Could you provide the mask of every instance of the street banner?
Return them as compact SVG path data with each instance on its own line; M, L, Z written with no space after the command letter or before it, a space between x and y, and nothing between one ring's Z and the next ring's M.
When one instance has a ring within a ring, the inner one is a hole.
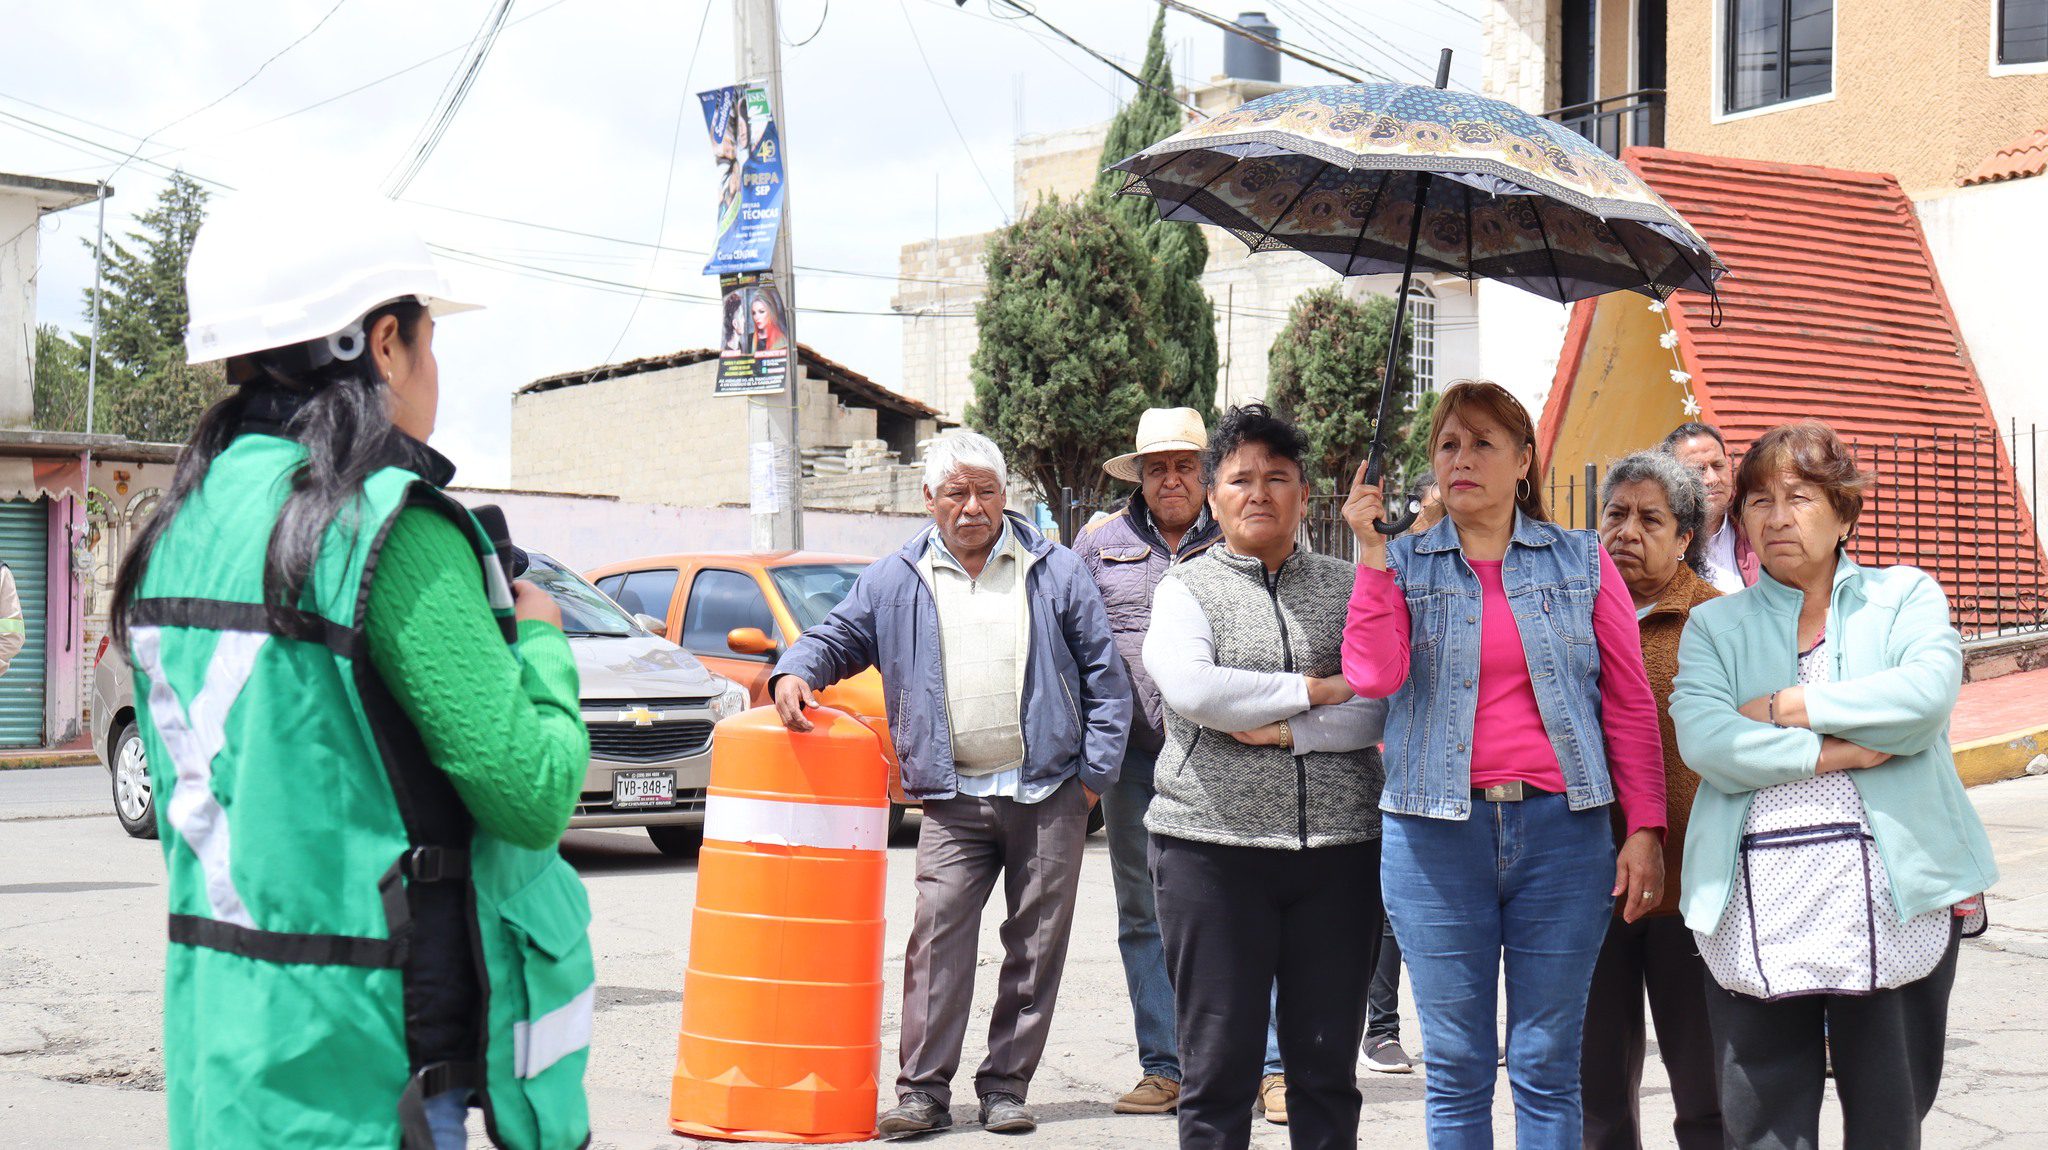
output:
M783 215L784 173L782 150L767 89L761 84L726 86L699 93L714 156L721 169L716 241L705 274L765 271L771 267Z
M791 351L785 307L773 276L765 273L721 275L723 325L720 334L720 360L714 390L717 395L744 395L782 392L790 370Z

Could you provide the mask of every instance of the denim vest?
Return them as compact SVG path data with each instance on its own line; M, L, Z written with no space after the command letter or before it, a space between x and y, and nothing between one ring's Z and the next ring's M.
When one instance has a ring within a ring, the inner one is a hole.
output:
M1391 813L1460 820L1470 816L1472 751L1481 649L1482 584L1462 553L1454 524L1447 518L1424 533L1392 541L1387 563L1404 595L1410 618L1410 669L1408 679L1391 698L1386 724L1386 780L1380 809ZM1608 805L1614 798L1606 757L1598 684L1600 660L1593 627L1593 610L1600 580L1600 550L1595 533L1528 519L1519 513L1501 571L1541 716L1564 779L1571 810Z

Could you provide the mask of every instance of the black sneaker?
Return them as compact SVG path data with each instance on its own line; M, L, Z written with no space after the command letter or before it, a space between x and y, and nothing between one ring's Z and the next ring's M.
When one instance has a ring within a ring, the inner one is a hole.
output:
M1020 1097L1004 1092L993 1092L981 1098L980 1115L981 1124L988 1132L1013 1134L1031 1133L1036 1129L1036 1118Z
M952 1126L952 1117L949 1109L941 1105L930 1095L921 1091L913 1091L903 1095L896 1106L882 1113L877 1121L877 1133L883 1136L917 1134Z

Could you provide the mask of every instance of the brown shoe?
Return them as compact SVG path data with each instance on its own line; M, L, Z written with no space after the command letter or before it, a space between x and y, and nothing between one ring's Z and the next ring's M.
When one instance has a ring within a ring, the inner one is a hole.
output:
M1160 1075L1148 1074L1142 1078L1135 1088L1117 1100L1112 1111L1119 1114L1164 1114L1176 1111L1182 1083Z
M1284 1074L1268 1074L1261 1079L1258 1096L1259 1104L1268 1122L1278 1125L1286 1125L1288 1121L1285 1078Z

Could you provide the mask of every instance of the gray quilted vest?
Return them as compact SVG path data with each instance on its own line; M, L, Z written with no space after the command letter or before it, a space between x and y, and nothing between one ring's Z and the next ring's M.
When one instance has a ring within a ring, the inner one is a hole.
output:
M1385 775L1378 749L1297 755L1284 748L1240 744L1226 732L1203 729L1168 707L1165 711L1165 742L1155 773L1156 795L1146 822L1153 834L1225 845L1294 849L1342 845L1377 839L1380 834L1379 796ZM1319 677L1340 673L1340 642L1355 575L1354 565L1330 556L1297 550L1270 578L1261 561L1239 556L1220 546L1172 568L1164 578L1180 580L1193 594L1211 624L1217 665L1271 673L1293 673Z

